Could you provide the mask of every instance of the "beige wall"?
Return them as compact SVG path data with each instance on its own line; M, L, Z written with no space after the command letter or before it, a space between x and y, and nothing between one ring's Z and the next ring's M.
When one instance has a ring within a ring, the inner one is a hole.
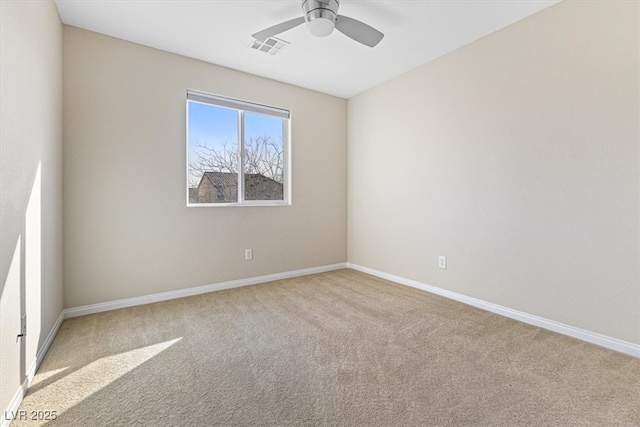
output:
M640 130L639 2L564 2L348 100L348 261L633 343L640 343ZM437 255L447 255L447 270L437 268Z
M62 26L55 5L52 1L34 2L0 1L0 258L0 409L6 409L35 359L36 354L61 312L63 300L62 258ZM20 329L20 317L27 313L27 336L24 342L15 342Z
M346 261L346 101L341 99L156 50L65 25L64 76L65 184L64 206L65 306L72 307L274 273L325 265ZM185 208L185 96L188 88L290 109L292 114L293 205L285 207ZM244 248L254 248L254 260L244 261Z

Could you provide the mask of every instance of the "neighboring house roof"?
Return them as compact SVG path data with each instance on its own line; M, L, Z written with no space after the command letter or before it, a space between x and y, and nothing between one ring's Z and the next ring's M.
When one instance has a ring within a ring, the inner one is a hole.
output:
M211 184L217 187L224 186L224 187L237 185L238 180L237 173L221 172L205 172L203 175L199 186L201 185L203 180L207 179Z
M283 184L272 179L260 174L245 174L245 186L257 186L265 184L269 185L273 187L281 188Z
M238 180L237 173L221 172L205 172L201 180L207 179L215 186L232 186L237 185ZM283 184L261 174L245 174L245 182L248 186L252 184L257 185L264 183L281 185Z
M283 198L283 184L277 181L260 174L245 174L245 193L247 200L278 200ZM198 186L199 189L206 180L214 187L223 189L237 188L238 181L238 177L237 173L227 172L217 172L213 171L204 173ZM204 203L204 200L199 201Z

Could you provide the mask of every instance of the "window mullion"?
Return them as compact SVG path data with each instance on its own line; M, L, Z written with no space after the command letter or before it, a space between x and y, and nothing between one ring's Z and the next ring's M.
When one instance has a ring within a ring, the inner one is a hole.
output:
M238 203L244 203L245 199L244 186L245 154L244 133L244 110L238 110L238 133L239 137L238 152Z

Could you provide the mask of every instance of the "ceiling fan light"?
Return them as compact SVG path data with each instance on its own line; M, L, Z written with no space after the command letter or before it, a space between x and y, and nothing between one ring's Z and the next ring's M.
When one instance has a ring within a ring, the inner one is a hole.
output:
M317 37L325 37L330 35L333 31L335 27L335 23L334 20L322 17L317 18L307 22L308 27L311 34Z

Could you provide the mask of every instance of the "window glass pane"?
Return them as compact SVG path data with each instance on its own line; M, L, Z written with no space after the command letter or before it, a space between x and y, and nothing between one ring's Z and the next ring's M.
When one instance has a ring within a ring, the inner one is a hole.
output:
M188 175L189 203L238 203L238 111L197 102L188 101Z
M244 113L244 196L245 200L284 200L284 163L285 131L286 121L280 118L247 112Z

